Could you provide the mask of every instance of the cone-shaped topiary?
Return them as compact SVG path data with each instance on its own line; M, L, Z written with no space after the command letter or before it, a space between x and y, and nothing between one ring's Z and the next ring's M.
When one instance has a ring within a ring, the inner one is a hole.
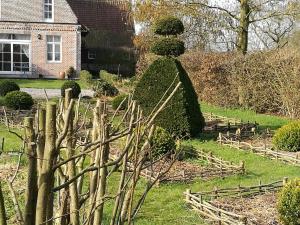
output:
M181 20L175 17L170 16L166 16L156 22L154 26L154 33L158 35L178 35L183 33L184 31L184 26Z
M160 39L153 45L152 50L154 53L165 56L164 57L157 59L146 71L137 85L134 93L134 97L140 105L146 115L150 114L157 105L168 89L169 91L166 96L168 96L179 82L182 83L181 87L166 107L160 114L155 121L157 125L165 129L174 136L182 138L193 137L203 130L205 123L204 118L200 110L196 93L190 80L186 72L179 61L169 56L178 56L184 53L184 43L174 37L165 37ZM168 17L161 20L156 23L154 30L156 34L165 35L177 35L182 33L184 29L181 21L180 20ZM171 84L174 86L170 88Z
M169 95L180 80L182 82L182 86L158 117L155 124L164 128L174 136L181 137L191 137L195 136L200 132L201 132L204 126L204 119L200 109L196 94L189 78L186 72L178 60L168 57L162 57L154 62L145 73L137 85L134 93L134 97L141 106L146 115L150 114L153 109L158 103L165 92L173 82L173 88L170 88ZM176 79L174 83L174 79Z

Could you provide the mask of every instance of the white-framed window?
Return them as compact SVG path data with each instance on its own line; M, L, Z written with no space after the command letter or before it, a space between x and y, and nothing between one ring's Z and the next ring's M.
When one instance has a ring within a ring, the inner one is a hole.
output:
M62 61L62 53L61 40L61 36L55 35L47 35L47 61L50 62L57 62L57 63Z
M50 22L54 21L53 20L53 1L55 0L44 0L44 17L45 21Z
M94 51L88 51L88 59L92 60L96 59L96 52Z

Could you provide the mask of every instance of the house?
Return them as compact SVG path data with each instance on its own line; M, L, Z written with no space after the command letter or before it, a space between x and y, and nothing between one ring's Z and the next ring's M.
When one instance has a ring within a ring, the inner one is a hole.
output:
M122 15L111 15L105 14L106 11L123 13L113 1L101 0L1 0L0 11L0 77L25 77L32 78L36 77L57 78L63 75L71 66L80 71L84 61L83 68L96 70L103 69L112 69L111 65L104 61L108 58L112 58L115 53L115 49L124 49L125 44L115 45L114 39L120 38L120 34L114 37L98 39L99 35L105 33L116 34L112 27L117 26L116 32L122 33L119 28L124 21L115 20L118 16L123 19ZM116 1L117 5L121 5L126 1ZM111 40L110 44L99 42ZM116 23L109 25L112 18ZM103 24L106 24L108 30L104 29ZM132 45L126 43L131 49ZM132 35L127 37L132 40ZM96 3L97 10L94 9ZM104 51L99 53L99 49ZM108 49L111 48L113 53Z

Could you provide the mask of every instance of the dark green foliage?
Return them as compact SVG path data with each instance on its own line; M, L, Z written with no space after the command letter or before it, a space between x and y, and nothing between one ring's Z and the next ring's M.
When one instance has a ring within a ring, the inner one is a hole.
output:
M176 56L182 55L185 51L185 49L184 42L179 40L179 39L173 37L170 37L166 38L161 38L154 42L154 43L151 48L152 53L163 56L169 56L167 55L178 57Z
M179 152L178 159L179 160L183 160L197 158L197 150L193 147L195 146L184 144L183 144L179 146L177 150Z
M295 152L300 151L300 121L296 121L286 125L277 130L273 138L273 143L274 145L277 149L286 151Z
M179 61L170 57L162 57L154 62L146 71L137 85L134 93L134 97L141 106L145 115L149 115L160 100L173 82L173 86L169 90L167 96L171 93L179 81L182 82L182 85L165 109L159 115L156 120L156 124L166 129L171 134L174 136L186 138L195 136L201 132L205 124L203 116L200 109L196 93L190 80L186 72Z
M184 31L184 26L181 20L175 17L167 16L157 21L154 26L154 33L160 35L175 35L182 34Z
M33 99L31 95L25 92L18 91L14 91L9 93L5 96L4 102L6 107L17 110L27 110L31 109L34 103Z
M61 96L64 97L65 97L65 90L71 88L72 90L72 97L74 98L78 98L81 92L81 88L80 88L79 84L74 81L67 81L62 85L61 90Z
M278 202L277 207L280 217L281 223L282 221L284 225L299 225L300 223L300 181L299 179L295 179L287 184L281 191L278 197Z
M95 93L94 94L95 97L108 96L112 97L118 95L119 93L118 89L114 86L111 84L107 82L102 80L97 80L99 81L93 82L93 88L92 88Z
M117 96L113 99L112 103L112 107L115 111L120 105L120 110L123 110L127 108L128 100L128 95L124 94ZM122 106L121 104L122 102ZM127 100L124 100L125 99Z
M151 155L153 158L157 158L168 153L174 153L176 149L176 145L174 140L172 136L164 129L160 127L157 127L151 140L150 141L151 151Z
M0 106L5 106L5 97L0 97Z
M20 88L15 82L7 80L2 80L4 81L0 81L0 96L4 96L8 93L14 91L19 91L20 89Z
M74 78L76 75L76 71L74 67L72 66L70 66L68 70L66 72L67 77L70 78Z

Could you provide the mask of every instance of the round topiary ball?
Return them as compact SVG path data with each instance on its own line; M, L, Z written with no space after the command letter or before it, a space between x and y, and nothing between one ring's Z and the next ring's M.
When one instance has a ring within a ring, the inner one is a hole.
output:
M176 148L176 144L172 136L164 129L160 127L157 127L152 138L151 137L150 143L152 156L153 158L157 158L165 154L175 152Z
M12 91L14 92L10 92L5 96L4 101L6 107L16 110L30 110L32 107L34 103L33 99L31 95L25 92L17 91Z
M185 51L185 49L184 42L176 38L172 37L167 37L169 38L161 38L154 42L154 43L151 48L152 53L163 56L174 56L176 57L182 55Z
M117 96L112 100L112 107L115 111L120 105L120 110L125 110L127 108L128 100L128 95L124 94Z
M273 138L273 143L274 145L277 149L292 152L296 152L300 150L300 121L296 121L286 125L277 130Z
M20 88L15 82L7 80L2 80L4 81L0 81L0 96L4 96L8 93L14 91L19 91L20 89Z
M154 33L158 35L178 35L183 33L184 31L184 26L181 20L175 17L169 16L165 17L164 17L157 21L156 22L154 26Z
M65 90L71 88L72 90L72 97L74 98L78 98L81 92L81 89L79 84L74 81L67 81L62 85L61 90L61 96L64 97L65 97Z
M280 193L278 197L277 209L279 213L280 217L280 219L284 225L299 225L300 223L300 179L296 179L286 184L288 185L284 186Z

